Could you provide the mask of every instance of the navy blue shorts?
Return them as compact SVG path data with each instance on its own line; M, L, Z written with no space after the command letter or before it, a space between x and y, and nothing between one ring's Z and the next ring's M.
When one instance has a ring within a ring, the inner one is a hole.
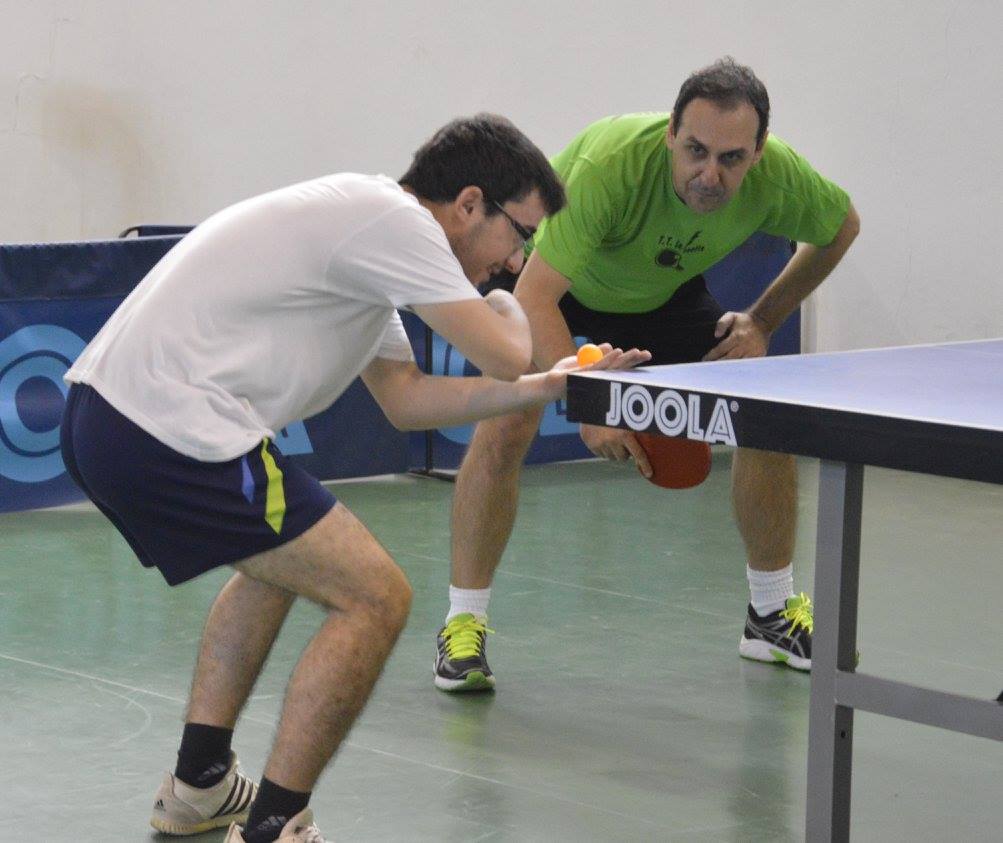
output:
M156 566L170 585L177 585L216 567L236 562L291 541L320 520L335 505L336 499L318 481L283 456L269 439L238 459L219 463L201 462L170 449L118 412L92 387L75 383L69 390L61 426L61 450L68 473L93 502L110 519L146 567Z

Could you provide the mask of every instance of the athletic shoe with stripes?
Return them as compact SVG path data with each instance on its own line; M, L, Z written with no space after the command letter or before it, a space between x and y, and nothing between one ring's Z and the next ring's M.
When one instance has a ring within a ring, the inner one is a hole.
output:
M495 679L485 658L486 634L494 631L487 629L485 621L468 612L452 617L439 632L437 638L437 654L434 666L434 685L442 690L456 692L491 690L495 685Z
M811 648L813 628L813 611L810 598L803 592L788 599L784 608L761 618L750 605L748 610L744 633L740 643L740 655L746 658L769 663L781 663L798 670L811 671Z
M192 835L246 820L249 807L257 791L257 785L239 771L236 755L231 752L228 770L223 779L215 785L202 789L189 786L168 771L156 795L150 823L155 829L166 834L182 836Z
M308 807L289 820L281 831L276 843L330 843L322 837L318 827L314 824L312 810ZM241 827L234 823L230 828L223 843L245 843Z

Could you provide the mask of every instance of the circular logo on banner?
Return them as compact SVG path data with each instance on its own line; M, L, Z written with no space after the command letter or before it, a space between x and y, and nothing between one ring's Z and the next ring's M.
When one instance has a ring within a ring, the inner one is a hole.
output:
M58 326L40 324L23 327L0 342L0 475L19 482L36 483L56 478L65 471L59 446L59 428L62 409L68 389L62 378L70 365L87 345L76 333Z

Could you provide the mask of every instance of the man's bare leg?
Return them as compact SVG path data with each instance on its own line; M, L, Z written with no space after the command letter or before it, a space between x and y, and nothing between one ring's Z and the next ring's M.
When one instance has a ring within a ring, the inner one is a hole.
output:
M451 521L451 583L459 589L488 589L512 531L517 511L519 482L523 461L538 427L543 412L531 411L482 421L478 424L456 479Z
M738 525L745 544L748 560L747 573L750 589L750 607L739 648L741 656L760 661L782 663L800 670L810 670L813 623L810 601L794 596L792 559L795 539L797 507L797 472L794 457L785 454L739 449L735 452L733 467L733 501Z
M275 639L296 596L292 592L258 581L238 572L226 584L217 597L208 616L193 680L186 721L233 729Z
M777 571L792 563L797 521L797 471L794 457L786 454L739 448L734 453L732 471L732 498L737 524L745 545L750 569L760 571Z
M412 593L403 573L360 522L339 503L305 533L284 545L235 564L237 571L220 592L208 616L194 676L177 773L167 777L158 792L151 824L171 834L194 834L231 821L247 821L244 839L272 839L287 821L310 822L306 807L314 784L361 710L405 621ZM327 610L327 617L297 663L288 687L280 725L259 789L231 763L225 767L232 730L296 595L304 596Z
M237 569L254 580L304 596L328 610L328 616L301 656L290 679L275 742L264 772L266 779L291 791L309 792L362 709L403 626L409 609L412 592L403 573L369 532L346 508L339 504L307 532L285 546L237 564Z
M478 424L458 474L451 517L451 576L447 619L437 638L434 684L440 689L449 692L487 691L495 687L495 679L485 659L486 621L492 580L512 531L516 515L522 462L539 424L541 411L531 412L484 420Z

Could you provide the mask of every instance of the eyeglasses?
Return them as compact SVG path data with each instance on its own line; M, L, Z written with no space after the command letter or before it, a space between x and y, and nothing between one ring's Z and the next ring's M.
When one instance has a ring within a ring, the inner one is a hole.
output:
M491 198L491 203L496 207L499 212L505 216L523 242L523 245L534 236L534 232L524 226L516 220L504 209L500 203Z

